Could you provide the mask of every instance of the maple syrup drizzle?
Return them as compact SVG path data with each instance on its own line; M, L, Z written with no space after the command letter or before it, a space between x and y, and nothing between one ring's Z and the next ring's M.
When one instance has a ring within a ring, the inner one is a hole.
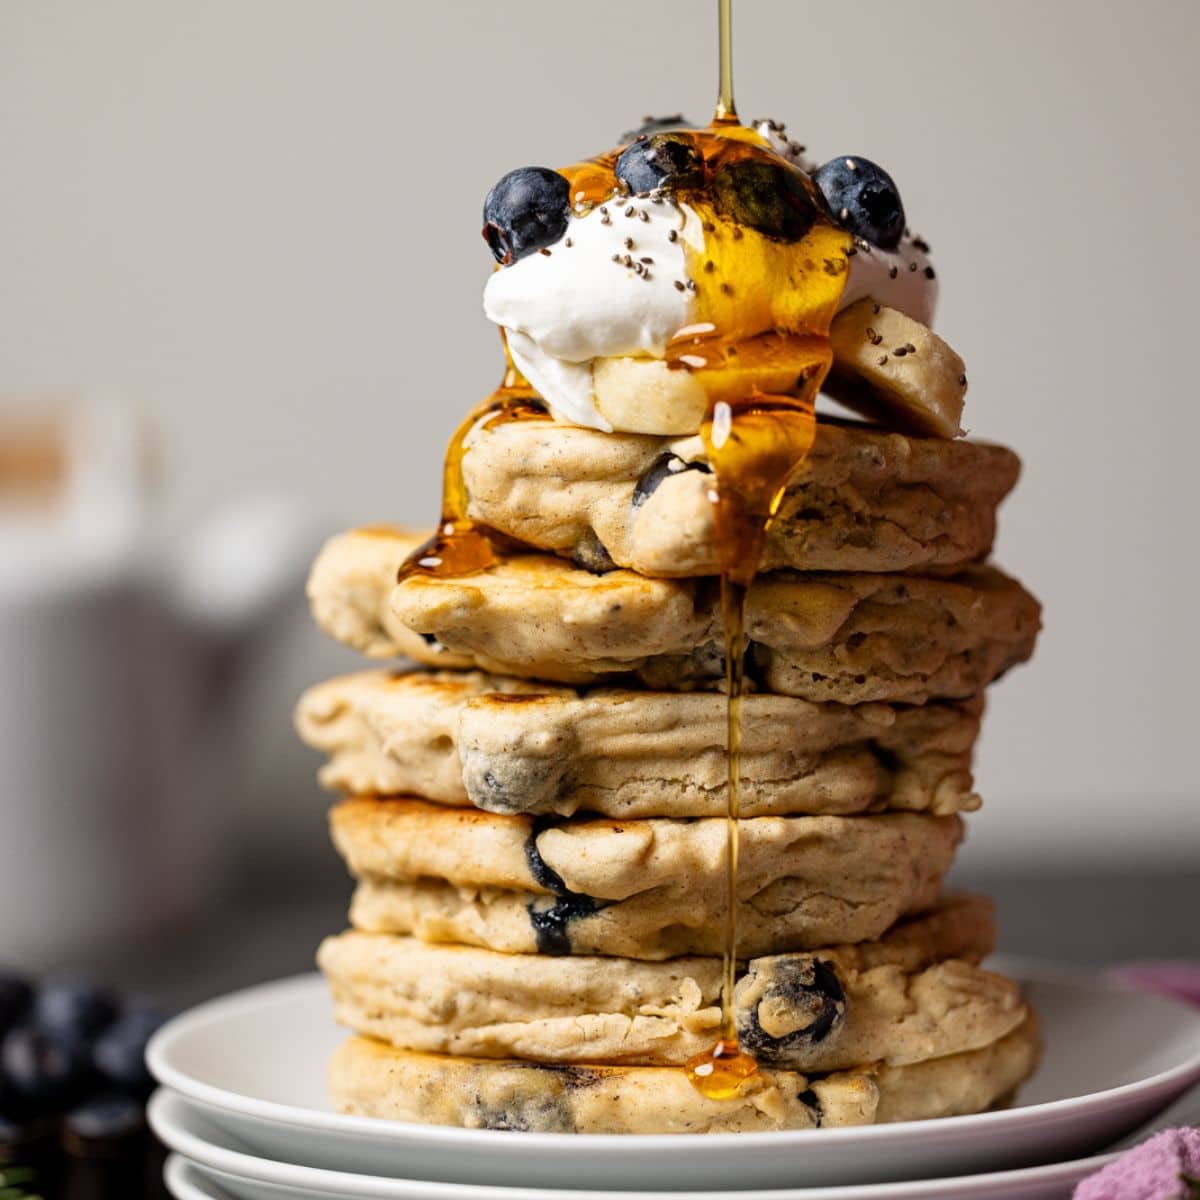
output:
M732 0L718 0L719 6L719 91L714 117L714 124L729 122L735 124L739 123L733 95L732 42Z
M549 419L537 394L515 367L502 331L507 365L500 387L471 411L452 436L444 459L441 519L435 533L411 554L398 570L398 581L417 575L448 577L468 575L482 571L496 564L511 546L509 540L468 516L469 500L462 467L467 435L480 423L493 424L519 420Z
M687 1075L697 1089L714 1100L736 1097L758 1072L756 1060L739 1047L734 1002L738 944L737 911L742 723L748 593L760 563L766 537L789 481L809 453L816 430L815 399L831 363L828 330L844 280L850 238L822 218L817 221L832 236L810 241L809 252L824 264L825 280L803 298L819 301L786 335L768 333L741 343L718 328L719 313L736 320L736 290L721 275L739 262L711 221L704 228L714 240L704 269L725 300L701 289L701 297L714 318L683 329L665 355L669 368L702 373L707 383L720 385L720 377L739 379L738 367L786 364L795 371L793 394L765 394L750 385L710 389L710 408L701 430L713 476L712 500L719 567L727 702L727 892L723 940L720 1037L712 1047L687 1062ZM515 367L505 340L507 369L503 384L460 424L448 448L444 473L442 520L437 533L400 568L400 580L414 574L449 576L484 571L515 547L500 535L470 519L462 463L467 435L482 421L550 419L537 394ZM719 0L720 82L715 114L709 129L681 131L702 158L705 182L679 191L703 214L713 215L706 183L726 165L764 155L781 163L756 132L740 125L733 100L731 0ZM631 198L614 174L621 147L564 169L572 208L580 215L600 205L602 218L609 221ZM818 214L824 209L809 176L790 166L800 190L808 193ZM736 224L730 235L734 246L743 236ZM819 289L837 289L832 299Z
M722 953L721 1019L719 1040L708 1050L688 1060L688 1078L703 1095L718 1100L736 1097L757 1074L757 1061L739 1046L734 998L738 943L738 883L741 794L741 760L747 605L749 591L761 561L765 540L788 483L810 451L816 430L815 398L830 364L826 327L791 347L803 364L797 374L795 395L768 395L754 391L740 399L713 401L701 431L715 483L711 491L720 574L727 708L726 910ZM733 99L731 0L719 0L720 44L720 79L718 100L711 129L720 131L722 155L753 153L748 141L734 139L740 126ZM684 339L692 345L669 347L668 364L674 367L719 371L738 365L737 344L723 339L713 325L699 335ZM768 338L759 349L769 354L780 339ZM707 165L711 156L702 149Z

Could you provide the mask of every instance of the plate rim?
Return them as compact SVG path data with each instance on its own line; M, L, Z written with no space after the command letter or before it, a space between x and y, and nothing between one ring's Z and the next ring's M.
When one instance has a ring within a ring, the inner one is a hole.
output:
M368 1184L368 1190L360 1193L364 1200L375 1190L381 1194L384 1186L401 1182L445 1191L446 1200L453 1200L455 1190L467 1189L479 1200L558 1200L562 1197L579 1200L613 1196L614 1200L692 1200L699 1195L693 1191L634 1191L627 1189L610 1189L600 1192L568 1187L528 1185L509 1185L425 1180L407 1176L375 1176L295 1164L222 1147L185 1128L182 1136L223 1158L238 1160L220 1165L193 1156L185 1149L170 1146L169 1162L175 1160L204 1172L213 1172L255 1183L311 1190L318 1194L325 1189ZM964 1175L870 1183L818 1185L812 1188L796 1187L755 1189L733 1192L726 1189L702 1195L718 1200L744 1197L748 1200L799 1200L803 1197L834 1197L843 1192L842 1200L870 1188L887 1200L920 1200L931 1185L943 1188L962 1187L969 1183L991 1185L1077 1181L1106 1167L1120 1155L1107 1152L1080 1159ZM149 1116L156 1130L163 1123L162 1108L174 1102L188 1110L188 1098L161 1089L150 1099ZM266 1166L258 1175L242 1174L235 1168L241 1162ZM281 1173L299 1172L297 1179L285 1180Z
M204 1107L294 1129L312 1129L403 1143L418 1139L427 1144L452 1146L466 1137L493 1148L520 1146L556 1154L582 1147L597 1149L635 1146L638 1152L679 1148L680 1134L611 1134L469 1129L346 1115L253 1098L193 1078L167 1061L172 1043L198 1026L218 1020L227 1010L269 1002L288 992L325 986L320 972L304 972L222 995L180 1013L155 1034L147 1047L146 1062L159 1084ZM902 1138L916 1129L933 1136L963 1130L963 1124L1000 1127L1069 1112L1074 1115L1113 1104L1132 1096L1200 1079L1200 1040L1191 1056L1173 1067L1138 1080L1078 1096L996 1111L891 1123L816 1130L705 1134L705 1148L777 1146L790 1135L821 1139L825 1146L864 1138L880 1141ZM1200 1033L1200 1012L1175 998L1149 993L1086 969L1009 959L1004 964L1017 975L1017 983L1075 984L1143 997L1177 1008L1195 1019Z

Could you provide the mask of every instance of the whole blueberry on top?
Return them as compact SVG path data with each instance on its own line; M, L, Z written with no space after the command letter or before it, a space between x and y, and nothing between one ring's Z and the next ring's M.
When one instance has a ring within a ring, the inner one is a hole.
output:
M33 988L27 979L12 971L0 968L0 1035L23 1017L33 997Z
M671 133L657 133L652 135L642 134L620 154L615 165L615 176L634 193L650 192L655 189L677 187L698 180L702 171L702 159L690 139Z
M883 249L893 249L898 245L905 226L905 215L899 192L892 178L883 168L862 156L838 157L821 166L814 175L814 179L835 219L848 231Z
M633 141L640 135L648 135L669 130L694 129L696 125L680 113L660 117L648 116L644 117L641 124L635 129L624 132L618 140L623 143Z
M483 236L497 261L506 266L559 240L566 231L569 215L569 183L563 175L545 167L524 167L509 172L488 193L483 206Z
M92 1038L115 1019L117 1008L115 999L109 992L83 977L63 974L45 979L34 998L33 1021L40 1029L83 1040Z

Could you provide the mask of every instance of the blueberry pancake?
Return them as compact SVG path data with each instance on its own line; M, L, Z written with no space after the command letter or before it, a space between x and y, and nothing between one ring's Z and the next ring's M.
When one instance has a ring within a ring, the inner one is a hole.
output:
M571 815L580 810L616 818L721 816L726 812L725 697L717 691L657 692L602 688L579 689L470 672L372 670L335 678L308 690L297 707L296 726L303 740L330 756L319 777L330 790L353 794L412 794L453 806L471 805L490 812ZM917 706L876 704L848 706L759 693L746 698L741 767L743 815L843 814L890 809L951 813L977 808L970 767L982 709L982 698Z
M1002 1103L1035 1068L1041 1048L1036 1017L1030 1013L1015 1029L982 1048L901 1066L877 1065L821 1076L764 1067L731 1099L712 1099L698 1092L679 1068L547 1063L448 1056L400 1050L371 1038L353 1037L336 1052L330 1069L334 1104L343 1113L455 1126L545 1132L612 1133L706 1133L831 1128L975 1113Z
M427 941L465 943L509 953L610 954L649 959L720 952L726 891L724 818L615 820L578 818L567 822L448 808L409 798L357 798L340 802L331 813L332 839L359 883L351 911L352 925L365 931L410 934ZM962 832L961 818L886 812L868 817L761 817L742 820L738 882L740 946L753 956L877 938L902 916L934 905Z
M547 417L514 421L480 421L468 435L462 468L473 518L524 543L565 556L590 569L607 570L616 564L656 578L718 573L711 472L701 437L674 439L602 432L558 423ZM949 572L986 556L993 542L997 506L1015 484L1020 468L1016 455L1001 446L895 433L875 427L821 419L810 453L789 486L765 544L762 569Z
M325 940L317 959L333 990L337 1020L357 1032L409 1050L536 1061L679 1065L707 1049L720 1034L721 960L714 957L683 957L656 963L617 958L522 955L451 945L429 945L412 938L353 931ZM805 1072L843 1070L871 1061L897 1065L981 1048L1009 1032L1024 1020L1024 1006L1015 983L976 965L991 948L994 929L987 901L961 896L893 928L875 943L750 960L741 965L735 994L739 1040L765 1066ZM913 962L913 949L924 941L930 951Z
M315 623L331 637L372 659L425 654L436 648L441 667L470 667L469 657L453 655L415 635L392 615L387 601L401 563L426 540L427 532L393 525L379 525L359 528L328 540L313 563L306 586Z
M723 677L722 630L717 588L711 579L648 579L626 569L595 575L555 557L534 554L509 557L473 575L444 577L414 574L395 586L394 572L416 540L413 536L395 535L390 559L379 531L357 531L331 540L317 560L308 585L316 619L328 633L373 656L402 655L438 667L476 666L487 671L568 683L603 682L635 677L650 688L691 689ZM763 690L820 702L924 702L934 698L967 698L1031 654L1039 625L1039 604L1019 584L992 567L975 567L951 579L890 575L777 572L759 577L750 593L747 615L747 670Z

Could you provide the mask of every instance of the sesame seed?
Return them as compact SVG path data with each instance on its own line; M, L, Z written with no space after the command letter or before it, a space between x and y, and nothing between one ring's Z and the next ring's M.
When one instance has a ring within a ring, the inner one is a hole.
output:
M849 215L849 211L848 207L843 207L840 211L840 219L844 220L848 219Z
M673 243L678 240L678 233L675 229L668 230L668 240Z
M733 290L730 284L726 282L722 282L720 286L721 292L726 295L732 295Z
M893 349L893 356L898 358L906 356L908 352L907 348L904 345Z
M635 211L634 206L630 205L625 210L624 215L627 217L632 217Z
M916 272L918 269L918 263L914 261L909 263L909 268L908 268L910 272Z
M548 248L542 247L544 248L540 248L539 253L547 257L551 256L551 252Z
M917 352L916 347L910 342L906 343L904 348L908 354L916 354Z
M715 265L712 260L706 260L703 270L707 273L712 273L715 269Z
M967 376L964 374L960 375L958 382L961 388L967 388Z
M889 270L889 278L894 280L898 277L899 270L897 266L893 265Z
M935 272L933 267L927 265L924 270L924 275L928 280L932 280L936 277Z
M692 292L697 292L697 285L695 281L689 279L687 282L687 289Z
M638 215L640 219L644 222L648 222L650 219L648 212L644 210L640 210Z
M564 243L567 248L571 248L574 244L572 238L566 236Z
M642 256L640 261L645 264L652 264L654 260L649 256Z
M679 280L675 280L674 285L675 289L681 292L685 291L686 287L685 283Z
M877 363L879 366L883 366L887 364L888 360L888 356L885 354L877 359Z
M867 327L866 332L867 337L874 345L874 341L877 336L876 330L872 327Z
M925 240L918 236L918 237L913 238L912 245L918 250L924 253L929 253L931 248Z
M634 240L630 237L626 237L624 240L624 244L626 249L631 250L634 248Z

